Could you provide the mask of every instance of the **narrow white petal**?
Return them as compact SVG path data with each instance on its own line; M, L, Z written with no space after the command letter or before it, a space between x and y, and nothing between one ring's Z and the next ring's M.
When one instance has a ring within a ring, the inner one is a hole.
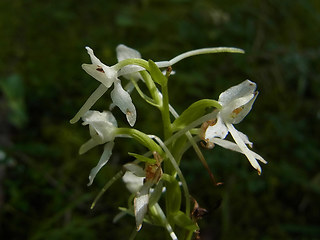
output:
M93 50L89 47L85 47L91 59L92 64L93 64L101 66L103 64L94 54Z
M149 190L152 184L150 182L146 182L137 194L136 198L134 200L134 212L136 220L137 231L139 231L141 229L143 220L146 213L147 213L149 200Z
M83 154L94 147L100 144L98 143L92 139L89 140L85 143L82 145L81 146L79 150L79 154Z
M243 133L239 131L238 132L239 135L246 145L249 145L250 148L252 148L253 144L254 143L250 142L249 138Z
M94 104L108 89L107 87L102 84L90 95L90 96L84 104L80 109L76 115L70 120L70 123L76 123Z
M250 81L251 80L246 80L241 83L228 89L219 95L219 103L221 103L221 105L225 105L236 99L243 97L250 94L253 94L256 88L256 84L255 83Z
M129 93L124 90L121 85L120 80L117 79L114 83L114 88L112 92L111 93L111 97L113 101L114 104L119 107L121 111L125 114L126 114L127 120L129 122L130 126L133 126L135 124L136 118L136 110Z
M261 168L259 164L251 152L247 147L238 133L238 132L231 123L226 123L226 125L231 134L234 139L236 143L248 159L251 165L257 170L259 175L261 174Z
M230 141L222 139L216 138L213 141L213 143L227 149L238 152L244 154L242 150L240 149L238 145ZM262 162L262 163L267 164L267 161L266 161L258 154L250 150L249 150L250 152L254 157L255 158Z
M92 183L96 175L99 171L109 160L112 154L112 150L114 145L114 142L113 141L106 144L105 143L104 150L100 159L97 165L91 171L89 177L89 181L88 185L89 187Z

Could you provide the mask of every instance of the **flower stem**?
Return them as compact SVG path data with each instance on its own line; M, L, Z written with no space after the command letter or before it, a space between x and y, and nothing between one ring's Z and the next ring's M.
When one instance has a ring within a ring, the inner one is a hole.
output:
M166 140L172 136L172 130L170 116L169 106L169 102L168 89L167 84L166 84L162 86L162 106L160 109L162 117L163 124L164 130L163 128L164 134L164 139Z

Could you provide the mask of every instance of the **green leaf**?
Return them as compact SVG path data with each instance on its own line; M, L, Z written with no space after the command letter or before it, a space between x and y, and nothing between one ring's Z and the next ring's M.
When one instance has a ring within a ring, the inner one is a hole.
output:
M187 108L172 124L172 128L174 132L185 127L197 119L201 117L205 114L208 109L214 107L220 109L221 105L216 101L211 99L203 99L194 103Z
M139 154L133 153L128 152L130 153L128 153L129 155L134 157L140 161L145 162L151 164L155 164L156 162L156 160L154 159L149 158Z
M187 216L184 212L180 211L176 212L172 217L174 223L181 227L190 231L194 231L199 229L198 225Z
M179 183L175 178L175 181L167 182L166 181L166 186L167 192L166 190L167 205L166 207L168 212L170 213L174 213L179 211L181 206L181 190L179 184Z
M150 70L150 75L151 75L153 80L162 86L165 86L167 83L167 78L163 75L161 71L155 63L151 60L148 61Z

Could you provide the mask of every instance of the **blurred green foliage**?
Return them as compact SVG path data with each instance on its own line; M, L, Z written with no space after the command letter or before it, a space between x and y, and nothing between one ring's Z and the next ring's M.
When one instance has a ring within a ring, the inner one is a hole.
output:
M320 2L316 0L215 1L211 0L132 0L120 1L104 0L86 1L0 0L0 9L0 169L0 239L127 239L134 227L134 218L126 217L114 225L111 220L117 213L117 207L126 205L125 189L121 181L111 187L93 211L89 210L90 204L103 185L119 168L120 164L132 160L126 153L144 151L136 144L118 138L111 162L98 175L92 188L86 187L89 171L96 163L102 150L97 148L82 156L77 155L79 146L89 137L87 130L79 124L70 125L68 121L99 84L81 69L80 64L90 62L84 47L88 45L94 49L97 56L107 64L116 63L115 46L122 43L139 50L144 58L156 61L169 59L182 52L197 48L216 46L230 46L242 48L246 51L245 55L220 54L207 56L200 56L185 60L174 67L176 74L169 79L171 103L180 113L193 102L202 98L218 98L220 92L248 78L257 83L260 94L251 112L237 128L246 133L255 144L254 149L270 162L263 168L263 174L259 177L249 165L244 156L218 148L203 151L217 179L225 183L219 188L212 186L204 169L191 150L183 160L182 168L190 185L190 192L209 213L200 223L202 239L320 239L320 168L320 127L320 63ZM157 127L157 115L148 114L147 106L140 100L136 100L138 112L137 127L149 133ZM167 235L159 229L146 225L136 239L162 239ZM95 105L96 109L107 108L111 100L103 98Z

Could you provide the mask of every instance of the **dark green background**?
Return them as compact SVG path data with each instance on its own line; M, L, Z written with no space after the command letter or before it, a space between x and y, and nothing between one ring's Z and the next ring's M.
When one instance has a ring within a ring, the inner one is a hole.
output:
M133 160L126 155L128 151L143 153L144 149L127 139L117 139L112 160L98 175L90 189L86 186L90 169L95 165L102 151L101 146L82 156L78 156L78 149L89 137L88 130L79 123L70 126L69 121L99 83L81 69L81 64L91 62L84 48L89 45L104 63L111 65L116 63L115 47L122 43L139 50L145 59L167 60L185 51L201 47L230 46L244 48L246 55L219 54L193 57L175 65L176 75L169 79L170 103L180 112L193 102L202 98L217 98L222 91L248 78L257 83L260 92L253 109L243 122L235 127L247 134L254 143L254 150L270 162L263 167L263 174L259 177L244 156L217 147L204 153L214 174L224 185L218 188L211 186L208 175L192 151L188 152L181 165L189 184L191 193L209 213L199 224L202 230L202 239L320 239L320 145L319 141L320 129L320 32L320 2L316 0L278 0L248 1L229 0L219 1L200 0L124 1L100 0L94 1L0 0L0 171L0 239L127 239L134 226L134 218L126 217L116 224L111 223L118 206L126 206L127 193L121 181L110 188L93 211L88 210L91 202L107 180L119 169L121 164ZM134 94L138 115L136 127L148 133L160 134L161 129L158 120L158 114L148 113L148 106ZM166 235L165 231L145 224L136 239L163 239ZM106 94L95 106L96 110L106 109L111 101ZM119 125L125 126L124 116L116 109L115 114L119 120Z

